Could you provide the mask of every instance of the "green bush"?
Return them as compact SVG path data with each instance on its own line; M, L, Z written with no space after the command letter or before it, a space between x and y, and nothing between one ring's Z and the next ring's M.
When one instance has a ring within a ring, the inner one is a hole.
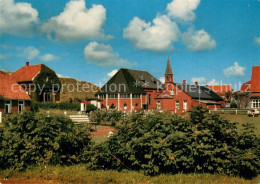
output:
M188 120L178 116L165 113L156 113L145 115L135 114L125 117L127 118L118 125L121 130L107 141L95 147L92 162L91 169L114 169L118 170L129 169L143 172L149 175L157 175L163 173L169 173L173 174L180 173L219 173L236 176L241 176L246 178L250 178L259 174L260 167L259 140L253 132L253 127L245 125L245 129L241 134L237 131L235 123L231 123L216 114L207 114L205 110L199 107L191 111L191 119Z
M24 112L26 113L12 115L6 119L0 128L0 162L1 168L14 168L23 169L27 167L27 166L43 164L58 165L67 165L87 162L91 143L89 136L88 129L83 126L75 125L71 120L61 116L53 116L47 117L42 114L37 114L30 112Z
M87 108L86 112L89 113L98 109L97 108L95 105L91 104L87 104Z
M32 102L31 105L32 111L37 112L40 108L43 109L54 109L67 110L80 111L80 103L71 103L67 102L59 103L50 102L46 103L36 102Z
M97 110L90 112L89 117L90 115L90 120L94 122L97 122L98 124L102 123L106 123L108 122L111 124L109 125L115 126L118 121L119 123L119 120L123 119L124 115L125 114L121 111L113 110Z

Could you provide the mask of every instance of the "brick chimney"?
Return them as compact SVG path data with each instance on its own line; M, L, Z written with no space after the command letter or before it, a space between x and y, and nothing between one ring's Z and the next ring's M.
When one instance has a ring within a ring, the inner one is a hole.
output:
M185 85L186 84L186 80L183 80L183 84Z
M27 60L26 65L27 66L29 66L29 62Z
M195 82L195 85L198 86L198 82Z

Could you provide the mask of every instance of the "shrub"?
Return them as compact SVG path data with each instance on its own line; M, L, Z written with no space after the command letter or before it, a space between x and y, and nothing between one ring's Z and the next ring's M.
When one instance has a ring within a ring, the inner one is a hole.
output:
M91 104L87 104L87 108L86 112L89 113L98 109L97 108L95 105Z
M98 124L102 123L106 123L108 122L113 126L115 126L118 121L120 120L124 117L124 113L122 111L112 110L96 110L91 112L90 111L89 117L90 115L90 120L94 122L97 122Z
M241 134L236 130L236 124L228 121L215 114L208 114L201 106L191 111L191 120L182 118L182 117L165 113L155 113L146 115L134 114L126 117L126 119L119 124L120 131L112 137L106 142L97 146L94 150L94 154L91 167L93 169L115 169L119 170L128 169L141 171L149 175L157 175L163 173L169 173L173 174L180 173L224 173L228 175L240 176L248 178L258 175L260 170L259 139L252 132L252 127L247 127Z
M47 164L56 165L67 165L85 162L88 160L88 155L91 143L87 128L82 126L77 126L70 120L61 116L53 116L47 117L42 114L35 114L31 112L24 112L26 113L12 115L6 119L4 123L0 128L0 162L1 168L14 168L23 169L31 165Z
M80 104L78 103L67 103L69 102L58 103L50 102L46 103L36 102L32 102L31 106L32 110L32 111L36 112L40 109L38 108L45 109L52 109L69 110L80 111Z

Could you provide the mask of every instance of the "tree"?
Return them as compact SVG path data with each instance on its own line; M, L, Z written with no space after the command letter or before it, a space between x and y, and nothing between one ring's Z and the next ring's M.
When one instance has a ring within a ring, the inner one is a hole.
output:
M249 106L250 98L250 92L241 92L240 91L233 93L234 100L237 102L239 108L247 108Z

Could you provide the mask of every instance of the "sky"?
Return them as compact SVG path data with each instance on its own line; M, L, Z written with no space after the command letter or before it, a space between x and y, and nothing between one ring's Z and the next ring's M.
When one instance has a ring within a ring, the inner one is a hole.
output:
M121 68L128 68L147 71L159 79L163 79L168 57L170 58L174 76L174 82L180 83L183 79L192 84L197 81L201 84L232 84L235 90L240 83L250 81L252 66L260 66L260 0L54 0L0 0L0 69L8 71L15 71L24 65L27 60L31 65L38 64L45 64L61 76L74 78L78 80L85 80L101 86Z

